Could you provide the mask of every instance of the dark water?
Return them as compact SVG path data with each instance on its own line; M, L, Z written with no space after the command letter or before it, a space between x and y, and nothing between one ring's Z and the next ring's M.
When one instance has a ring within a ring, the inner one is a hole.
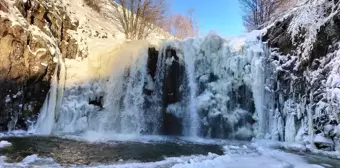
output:
M11 142L12 144L9 148L0 149L0 155L4 155L8 157L8 162L19 162L27 156L34 154L38 154L39 156L50 157L60 164L64 165L73 164L71 165L78 164L84 165L95 164L108 164L117 162L122 160L127 161L153 162L162 160L166 157L187 156L199 154L206 155L210 152L221 155L223 152L221 145L203 144L196 144L188 142L154 142L150 143L138 142L120 142L92 143L88 142L57 138L58 137L26 136L24 137L13 137L3 138L0 140L5 140Z
M63 166L80 165L100 165L113 164L125 162L151 162L160 161L167 157L174 157L196 155L207 155L209 152L221 155L223 154L223 144L203 144L195 143L175 138L168 140L161 141L133 142L114 141L102 143L94 143L55 137L33 136L25 136L23 137L12 137L0 138L0 140L5 140L12 143L12 145L8 147L0 149L0 156L5 155L8 159L5 161L14 163L16 162L20 162L27 156L35 154L42 157L51 158L55 161ZM317 155L304 151L297 151L282 149L278 149L290 153L299 155L305 159L308 163L322 166L326 168L340 168L340 160L321 155ZM252 148L249 142L234 142L228 141L229 148L225 151L232 156L246 156L251 155L255 157L262 155L254 148ZM240 163L241 167L246 163ZM245 146L247 148L241 148Z
M331 158L324 156L317 155L313 154L301 154L308 162L309 163L313 164L320 165L326 168L340 168L340 160Z
M340 159L333 158L320 154L315 154L307 150L308 151L303 151L292 149L276 148L282 150L286 152L298 155L305 159L308 163L322 166L326 168L340 168Z

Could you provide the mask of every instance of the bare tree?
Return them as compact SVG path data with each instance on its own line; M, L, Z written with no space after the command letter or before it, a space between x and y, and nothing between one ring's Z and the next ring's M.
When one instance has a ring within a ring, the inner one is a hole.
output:
M8 5L6 1L4 0L0 0L0 11L7 12L8 12Z
M171 34L180 39L183 39L187 37L193 37L198 35L199 33L199 28L197 20L194 14L194 9L189 9L187 13L187 15L178 14L170 15L165 29L171 33Z
M119 5L115 5L116 13L115 18L119 24L119 28L125 35L127 39L145 39L152 31L155 25L160 25L164 23L165 13L167 9L165 0L114 0Z
M245 15L243 18L244 24L248 31L260 28L267 22L269 21L274 14L279 8L284 6L288 4L288 1L292 1L290 0L239 0L241 4L241 6L245 13Z

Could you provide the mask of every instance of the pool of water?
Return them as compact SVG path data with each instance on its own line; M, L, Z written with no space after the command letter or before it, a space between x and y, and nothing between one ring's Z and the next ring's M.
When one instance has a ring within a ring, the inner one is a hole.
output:
M215 144L204 144L194 143L177 139L162 141L137 142L129 141L125 142L121 141L97 142L89 142L55 137L33 136L26 136L24 137L10 137L0 139L11 142L12 146L0 150L1 155L5 155L8 159L9 162L20 162L26 157L35 154L41 156L53 158L57 162L63 165L72 164L88 165L91 164L111 164L117 162L127 161L150 162L160 161L167 157L174 157L196 155L206 155L209 153L214 153L218 155L223 155L223 150L222 146Z
M6 156L6 159L1 158L0 166L7 167L82 167L129 168L168 168L172 167L179 168L245 168L256 168L266 165L266 168L293 168L297 167L302 168L340 168L340 160L327 157L306 152L290 151L283 149L272 149L253 146L251 142L237 141L215 140L190 139L179 137L144 137L133 140L128 140L90 141L86 141L71 137L61 137L24 135L26 136L20 136L2 137L0 140L4 140L9 142L13 145L0 149L0 156Z

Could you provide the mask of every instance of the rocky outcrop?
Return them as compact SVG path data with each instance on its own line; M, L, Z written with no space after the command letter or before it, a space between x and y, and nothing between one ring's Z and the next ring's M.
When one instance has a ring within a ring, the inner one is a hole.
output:
M4 13L0 13L0 101L0 130L13 129L25 129L38 114L48 92L50 87L51 76L55 73L58 58L61 54L63 58L74 58L78 51L76 41L69 35L68 30L75 30L77 27L77 23L72 23L70 19L62 8L48 1L40 0L31 0L25 1L17 0L10 9L5 10L1 9ZM13 18L14 14L17 18Z

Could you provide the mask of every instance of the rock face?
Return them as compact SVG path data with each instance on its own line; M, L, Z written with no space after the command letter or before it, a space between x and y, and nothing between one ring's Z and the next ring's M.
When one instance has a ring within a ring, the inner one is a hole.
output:
M280 127L273 128L278 134L278 139L284 141L297 141L312 140L315 135L322 136L336 144L339 149L340 137L339 127L340 121L340 71L339 66L340 54L339 49L340 33L340 22L339 7L336 2L320 1L314 6L307 6L299 11L277 22L267 30L263 40L268 42L272 53L269 59L270 65L276 67L273 76L273 81L267 83L273 91L275 105L268 110L276 111L276 122L282 123ZM316 20L310 19L307 17L302 20L298 17L308 12L313 14ZM314 142L319 146L320 142ZM305 24L308 20L309 24Z
M76 30L77 24L71 23L70 19L62 8L55 5L55 4L44 1L37 1L33 0L23 1L19 0L14 3L7 6L12 6L10 9L3 6L6 1L1 1L0 26L0 108L0 130L15 129L25 129L31 124L26 122L34 119L42 106L50 87L51 76L55 73L57 63L54 61L61 55L65 58L72 58L77 52L77 45L67 32L69 30Z
M163 91L163 131L165 135L182 135L183 126L182 123L182 119L172 113L168 112L169 108L168 110L169 105L177 103L183 100L184 98L183 94L183 89L181 90L180 88L183 83L185 79L183 76L185 72L184 68L184 63L180 61L177 55L175 50L170 48L167 48L165 52L166 56L165 55L165 59L170 59L172 58L176 61L172 61L170 66L169 64L167 69L168 70L164 72Z

